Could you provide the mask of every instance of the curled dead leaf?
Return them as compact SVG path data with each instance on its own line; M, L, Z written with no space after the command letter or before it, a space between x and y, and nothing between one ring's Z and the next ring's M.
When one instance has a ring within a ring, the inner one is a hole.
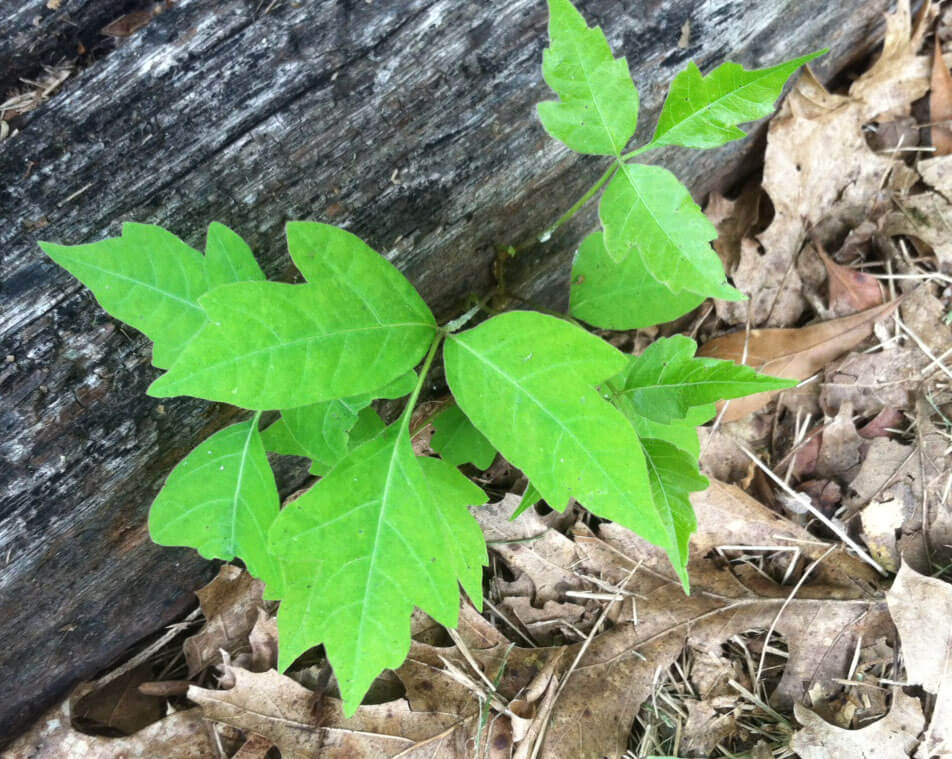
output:
M929 99L932 143L935 148L934 156L942 156L952 154L952 129L949 124L952 119L952 76L943 59L940 41L938 35L935 38L935 45L931 78L931 90Z
M864 272L839 264L828 255L818 240L814 238L814 248L824 265L828 278L829 309L838 317L856 313L883 303L883 294L878 279Z

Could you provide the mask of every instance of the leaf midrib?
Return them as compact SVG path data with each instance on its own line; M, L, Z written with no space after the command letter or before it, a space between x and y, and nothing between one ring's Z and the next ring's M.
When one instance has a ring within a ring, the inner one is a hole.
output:
M528 398L565 433L568 435L589 460L593 462L597 469L605 475L607 480L617 487L620 492L626 492L627 488L619 486L614 476L604 468L599 460L590 454L587 447L582 444L571 428L562 423L560 419L552 414L544 403L522 385L516 379L497 364L475 350L458 338L451 335L450 339L457 345L463 348L485 365L491 367L514 387ZM597 393L592 389L597 399Z
M653 142L657 142L665 136L674 132L675 134L693 119L700 118L716 105L718 105L730 97L738 94L768 78L772 73L776 73L776 69L766 69L764 75L750 81L738 88L725 93L716 99L689 114L684 118L674 123L670 128L660 135L656 136ZM714 127L720 130L728 131L732 128L739 129L736 124L728 124L726 127L715 123ZM702 83L706 82L706 77L698 70ZM757 102L742 97L753 104ZM753 73L745 70L744 73ZM711 75L717 72L713 71Z

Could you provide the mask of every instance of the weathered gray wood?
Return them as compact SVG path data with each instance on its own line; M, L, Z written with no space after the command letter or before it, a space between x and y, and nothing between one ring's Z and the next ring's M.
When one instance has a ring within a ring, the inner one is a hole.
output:
M145 513L152 497L173 464L199 440L225 423L232 411L186 399L159 402L143 394L154 375L146 341L105 317L89 294L39 253L37 238L77 244L117 233L122 220L159 222L200 248L208 221L224 221L250 241L272 277L292 276L281 233L285 220L311 218L345 225L397 262L441 316L449 316L470 292L488 289L496 246L529 242L599 175L602 163L578 159L546 137L534 118L534 102L549 97L538 73L547 15L542 0L350 0L268 4L251 0L183 0L67 85L64 92L28 118L19 136L0 145L0 281L4 290L0 322L0 680L0 739L11 736L70 684L109 663L130 644L180 613L209 571L190 551L155 548L146 538ZM707 68L729 58L763 66L826 45L834 50L818 68L827 74L868 49L888 0L844 4L807 0L753 3L709 0L591 0L580 5L628 58L642 94L642 138L648 135L670 79L690 56ZM526 281L526 293L555 302L564 300L570 251L593 221L590 213L517 259L513 276ZM657 156L701 193L738 167L749 142L711 153L671 152ZM676 47L686 19L693 25L689 49Z

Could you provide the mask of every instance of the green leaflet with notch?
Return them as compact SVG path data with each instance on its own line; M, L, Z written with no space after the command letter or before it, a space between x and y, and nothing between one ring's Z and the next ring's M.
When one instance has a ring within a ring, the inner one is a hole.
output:
M695 148L713 148L747 135L737 125L770 115L787 79L802 65L828 51L821 50L766 69L747 70L737 63L726 62L704 77L693 60L672 82L653 137L652 146L673 145Z
M214 221L210 225L207 233L204 265L207 284L209 289L221 285L235 282L264 280L266 278L247 243L237 234L225 225Z
M281 597L283 581L281 567L267 549L268 531L280 508L278 491L257 427L256 418L224 428L204 441L175 467L151 507L148 520L152 541L164 546L192 546L204 557L230 560L237 556L244 561L250 573L266 582L268 598Z
M687 593L690 586L687 572L689 536L697 529L696 518L688 496L690 492L706 490L710 482L700 474L696 457L663 440L647 438L641 440L653 497L659 511L669 520L668 529L675 542L679 559L673 563Z
M617 330L636 329L671 321L689 312L704 301L704 297L687 291L674 293L649 273L639 255L628 255L620 263L609 256L604 244L604 232L598 231L585 238L578 251L573 264L570 294L570 313L577 318L596 327Z
M209 319L168 371L150 386L148 393L156 397L188 395L260 410L289 408L373 391L411 369L423 357L437 326L425 304L390 298L372 309L343 289L322 284L291 285L273 282L242 282L219 287L198 299Z
M459 605L458 580L463 580L469 593L476 593L473 567L485 561L485 547L474 550L473 532L466 521L474 521L465 506L484 503L484 493L457 472L438 470L439 464L426 464L415 458L405 427L398 423L351 453L309 491L286 506L272 526L269 543L272 552L294 569L296 580L286 588L278 618L281 637L279 669L284 670L306 649L322 642L337 677L347 715L353 714L374 678L385 668L395 668L403 662L410 645L409 617L415 605L446 626L456 625ZM456 542L452 531L463 528L463 540ZM434 489L440 488L441 503L434 496Z
M190 395L259 410L289 408L371 392L410 370L422 358L436 331L436 320L418 293L395 267L353 235L312 221L287 224L289 251L311 284L291 285L267 281L243 282L220 286L198 299L208 319L166 374L155 381L147 391L153 396Z
M649 275L675 293L685 292L729 300L742 300L746 297L727 283L722 263L709 242L717 237L716 229L693 200L684 185L669 171L661 167L638 164L623 164L609 184L600 202L599 213L604 229L604 242L606 249L613 260L622 262L630 255L638 255Z
M280 418L263 431L262 437L266 450L280 454L307 457L315 462L317 470L323 473L328 471L354 447L351 432L360 419L360 414L377 398L393 399L402 397L412 392L417 380L417 373L410 371L379 390L350 398L334 400L283 410ZM374 414L365 418L363 427L356 432L360 443L382 429L379 417ZM374 427L373 416L379 421L380 427Z
M632 357L624 371L612 381L612 386L624 396L634 412L651 420L665 424L684 419L691 407L705 406L722 399L730 399L767 391L792 387L797 384L794 380L782 379L760 374L753 369L730 361L708 358L695 358L696 342L682 334L667 338L660 338L653 343L639 356Z
M488 469L492 464L497 452L486 438L469 420L456 404L452 404L443 409L432 421L435 432L430 442L430 447L446 461L455 466L469 462L481 470Z
M161 369L170 366L206 320L198 299L206 289L203 255L161 227L147 224L125 223L120 237L107 239L91 244L68 246L45 242L39 243L44 252L91 290L100 304L109 314L139 330L154 342L152 363Z
M639 98L624 58L615 59L601 28L589 28L583 18L568 0L549 0L549 46L543 53L543 78L561 100L543 102L538 105L538 116L547 132L576 152L587 154L619 155L635 132L638 118Z
M473 329L449 336L444 350L445 377L459 406L479 430L515 466L522 470L549 505L562 511L573 497L595 514L622 524L669 552L674 562L678 560L677 546L667 531L668 522L653 502L640 442L627 418L596 392L595 385L625 368L626 357L604 341L567 322L534 312L511 312L494 317Z

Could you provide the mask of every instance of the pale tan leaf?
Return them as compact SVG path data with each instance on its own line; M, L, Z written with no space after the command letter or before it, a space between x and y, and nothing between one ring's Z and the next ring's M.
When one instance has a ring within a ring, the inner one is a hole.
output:
M849 92L851 97L863 102L865 121L876 119L880 121L907 113L912 102L925 95L929 88L928 73L929 61L927 57L918 55L923 39L935 16L935 6L925 1L913 25L909 0L898 0L894 13L886 14L886 29L882 52L874 64L851 85Z
M849 351L871 335L874 323L892 312L898 304L898 299L853 315L798 328L753 330L748 333L740 331L712 339L700 347L696 355L728 360L748 365L760 372L789 379L802 380L821 370L829 363ZM722 419L727 422L740 419L763 406L778 393L762 393L731 401Z
M898 759L909 756L916 745L918 735L924 723L922 710L918 700L904 694L898 688L893 691L893 706L883 719L858 730L847 730L828 723L808 709L798 704L794 704L794 713L797 719L804 727L793 736L790 747L803 759L831 759L836 756L852 759Z
M889 213L885 220L884 231L887 235L909 235L923 242L933 250L943 271L952 271L952 205L939 193L926 192L897 200L898 210Z
M229 674L234 677L235 686L228 690L208 690L193 686L189 688L188 698L201 706L206 718L260 735L276 745L285 759L312 759L320 750L320 756L341 759L378 759L400 755L409 757L417 747L427 747L431 754L450 758L458 756L453 747L461 741L455 728L467 729L458 715L443 711L426 713L412 711L404 698L382 705L360 706L353 717L344 718L340 700L325 696L317 697L315 693L273 670L258 674L239 668L229 668Z
M935 706L922 746L917 757L952 757L952 586L941 580L922 575L903 563L887 596L888 609L898 629L908 682L920 685L936 697Z
M199 709L176 712L128 737L108 738L83 734L71 729L68 705L64 702L50 710L34 723L33 728L7 748L3 754L4 759L129 759L133 757L161 757L165 759L219 759L220 755Z
M952 157L943 156L941 157L924 159L918 162L916 167L924 182L940 192L945 193L952 191Z

